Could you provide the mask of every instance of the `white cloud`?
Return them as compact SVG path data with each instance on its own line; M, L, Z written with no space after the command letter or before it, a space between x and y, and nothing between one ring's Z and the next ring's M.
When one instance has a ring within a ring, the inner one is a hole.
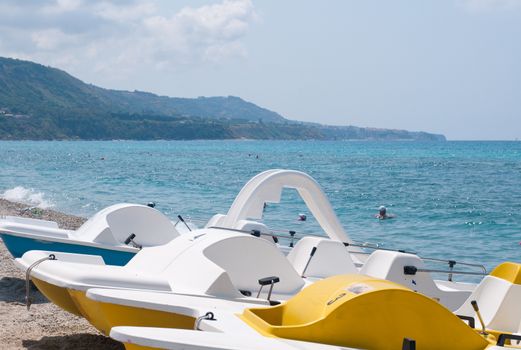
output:
M122 23L129 21L138 21L149 16L154 15L158 11L155 5L152 3L147 2L143 3L137 3L131 6L123 6L111 3L105 2L101 2L93 6L93 12L100 17L108 20Z
M34 43L38 49L47 50L51 50L56 49L62 46L67 45L74 44L75 40L75 36L65 34L61 30L57 29L45 29L47 30L35 31L31 34L31 38Z
M461 0L460 2L465 9L471 12L485 12L493 10L508 10L516 8L521 8L521 0Z
M187 7L170 17L155 16L144 19L148 43L153 42L159 56L164 56L165 52L181 56L182 59L192 59L196 57L200 59L214 61L236 55L243 56L245 51L239 41L247 32L251 23L256 17L252 3L248 1L234 1L226 0L219 4L203 6L198 8ZM212 56L213 52L217 56Z
M257 18L253 4L250 0L223 0L218 3L197 7L185 7L175 13L165 14L153 3L143 0L125 1L83 0L55 0L27 1L5 0L0 5L0 31L2 35L0 45L0 56L14 56L56 66L73 72L89 70L93 74L111 74L115 76L124 76L145 65L156 70L164 70L181 65L195 65L205 62L219 63L232 58L243 57L248 54L241 41Z
M80 0L58 0L54 3L48 4L49 5L44 5L42 9L42 13L49 14L59 14L73 11L78 9L82 5L82 1Z

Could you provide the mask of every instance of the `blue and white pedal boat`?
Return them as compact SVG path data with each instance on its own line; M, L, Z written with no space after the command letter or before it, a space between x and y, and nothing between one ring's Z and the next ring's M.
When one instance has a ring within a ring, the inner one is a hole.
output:
M157 210L148 206L136 204L121 203L107 207L94 215L76 230L68 230L60 228L56 222L36 219L8 216L0 220L0 236L7 248L14 258L19 258L26 252L32 250L39 250L97 255L102 257L105 263L109 265L125 265L141 248L166 244L179 235L179 232L169 218Z

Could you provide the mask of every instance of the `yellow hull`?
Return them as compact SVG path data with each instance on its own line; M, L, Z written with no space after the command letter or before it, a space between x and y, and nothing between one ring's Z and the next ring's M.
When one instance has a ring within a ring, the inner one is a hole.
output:
M121 326L161 327L165 328L194 329L195 318L179 314L128 306L99 302L87 298L84 292L69 290L70 294L81 313L92 325L105 335L109 335L112 327Z
M63 309L69 312L78 316L82 316L82 314L71 297L67 289L46 282L33 277L31 279L41 293L49 300Z
M63 309L71 313L85 318L97 329L105 335L109 335L112 327L121 326L165 327L166 328L193 329L195 318L183 315L166 312L99 302L87 298L85 292L81 291L64 288L42 281L33 277L32 280L36 286L46 298Z

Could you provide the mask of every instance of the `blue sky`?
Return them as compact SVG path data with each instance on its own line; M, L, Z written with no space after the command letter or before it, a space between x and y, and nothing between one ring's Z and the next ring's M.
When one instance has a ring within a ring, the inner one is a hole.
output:
M87 82L109 88L150 91L161 95L194 97L199 96L236 95L282 114L287 118L331 124L421 130L445 134L450 139L521 139L521 0L354 1L342 0L315 1L233 0L209 1L106 1L57 0L27 1L5 0L0 3L0 55L28 59L63 69Z

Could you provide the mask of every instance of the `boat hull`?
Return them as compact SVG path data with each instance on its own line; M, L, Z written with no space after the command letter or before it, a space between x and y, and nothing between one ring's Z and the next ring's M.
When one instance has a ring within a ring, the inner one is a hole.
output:
M69 312L78 316L82 316L81 311L77 307L69 292L69 290L65 288L57 286L34 277L32 277L31 280L42 294L49 300L64 310Z
M112 327L121 326L155 327L185 329L193 329L196 318L180 314L117 304L101 302L89 299L83 291L73 291L69 290L69 292L82 315L85 318L96 328L101 332L108 336Z
M95 301L87 298L85 291L75 290L57 286L33 277L32 281L45 297L58 306L68 312L85 318L97 329L105 335L109 335L112 327L123 326L162 327L166 328L193 329L195 318L189 316L173 313L136 307L126 306Z
M129 252L90 246L80 244L75 242L73 243L67 243L17 236L0 232L0 235L5 245L14 258L19 258L26 252L32 250L54 251L58 252L75 253L79 254L96 255L101 256L106 264L123 266L136 254L133 252Z

